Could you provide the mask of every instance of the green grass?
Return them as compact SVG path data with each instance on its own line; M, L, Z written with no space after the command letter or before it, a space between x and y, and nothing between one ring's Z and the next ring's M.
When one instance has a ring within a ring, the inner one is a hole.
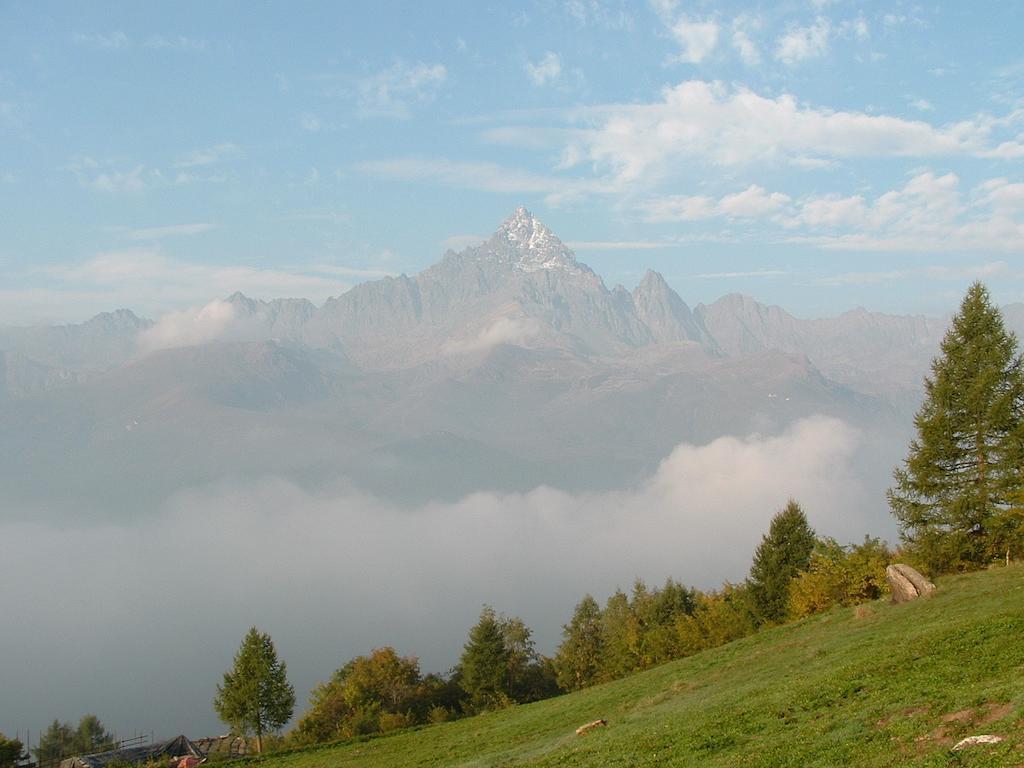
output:
M897 606L881 602L831 612L778 628L608 684L534 704L371 740L287 753L261 761L266 768L312 768L402 766L842 766L1024 766L1024 567L1013 566L983 573L944 578L935 597ZM1005 742L954 753L949 748L961 737L985 733L1003 735ZM575 727L603 717L609 725L577 738Z

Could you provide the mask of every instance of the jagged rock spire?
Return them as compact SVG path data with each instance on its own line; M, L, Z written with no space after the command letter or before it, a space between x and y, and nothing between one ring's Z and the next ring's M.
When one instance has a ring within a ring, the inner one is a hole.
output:
M529 272L545 269L578 269L575 257L571 250L560 241L557 236L528 210L520 205L514 213L501 224L494 236L503 240L519 254L513 263L518 269Z

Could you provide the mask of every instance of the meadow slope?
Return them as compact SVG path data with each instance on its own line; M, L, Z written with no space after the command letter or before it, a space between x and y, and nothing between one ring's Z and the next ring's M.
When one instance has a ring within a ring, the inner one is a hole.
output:
M1017 565L981 573L943 578L934 597L899 606L880 602L842 609L764 632L618 681L554 699L384 737L281 754L261 761L266 768L319 768L409 766L1015 766L1024 762L1024 566ZM963 736L997 733L1005 742L954 753L949 748ZM608 726L577 738L576 726L603 717Z

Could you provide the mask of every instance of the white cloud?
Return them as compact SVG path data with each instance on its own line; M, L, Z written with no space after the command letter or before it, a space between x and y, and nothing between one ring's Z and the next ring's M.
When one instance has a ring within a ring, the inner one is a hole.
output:
M732 21L732 43L744 64L752 67L761 63L761 52L751 36L763 26L758 18L747 15L739 15Z
M554 81L558 80L561 74L561 62L558 54L548 51L537 63L527 62L526 67L526 71L533 84L539 86L543 86Z
M719 218L745 219L772 227L787 241L807 243L831 250L926 252L1024 252L1024 184L1001 178L986 181L966 192L960 190L960 179L953 173L938 175L931 171L921 171L909 178L903 186L870 198L861 193L845 196L834 193L793 198L781 192L769 192L758 185L718 198L702 195L648 196L636 205L642 219L650 223L701 221ZM936 276L934 272L921 274L926 277Z
M695 221L720 217L745 218L760 218L779 212L792 199L787 195L777 192L768 193L765 189L757 185L751 185L743 191L726 195L717 200L708 196L694 196L678 195L648 198L640 203L639 207L642 212L644 220L651 223L674 221Z
M828 50L831 25L828 19L824 17L818 17L812 25L793 28L779 38L776 43L775 58L787 65L793 65L812 58L820 57L826 54Z
M831 195L801 199L796 206L796 213L784 221L786 227L803 229L806 233L791 239L835 250L930 252L1024 252L1024 184L1011 184L1005 179L994 179L979 185L965 195L960 189L960 180L953 172L938 176L930 171L923 171L910 178L902 188L886 192L870 200L860 195L846 197Z
M465 354L485 351L501 344L521 346L540 333L541 329L540 324L533 318L501 316L482 329L475 336L464 339L452 339L443 345L442 350L447 354Z
M920 98L910 102L910 106L917 110L925 112L929 112L934 110L934 107L927 99Z
M441 63L429 64L420 62L412 65L399 61L387 69L363 79L357 85L359 114L364 117L384 116L382 117L408 118L414 105L432 103L447 78L447 68Z
M183 168L199 167L226 162L244 157L244 153L238 145L230 142L226 142L208 147L191 151L179 157L175 163L176 167Z
M720 28L717 22L711 19L699 21L682 18L672 24L670 28L671 35L681 47L681 51L674 59L680 62L697 64L702 62L717 46Z
M984 115L939 127L924 121L801 105L790 93L768 98L744 87L729 87L721 83L693 80L664 89L661 101L645 104L617 104L565 111L572 128L550 133L550 141L562 141L562 168L584 166L611 177L620 185L657 180L683 170L693 174L694 163L730 166L760 162L783 162L803 166L818 166L840 159L860 157L896 157L967 156L1011 158L1024 155L1024 141L1015 138L993 145L993 137L1016 126L1024 116L1015 112L1002 119ZM538 140L537 128L504 128L501 139L530 146Z
M234 305L218 299L204 306L166 313L152 326L139 333L138 344L141 352L148 353L162 349L199 345L233 336L240 319L236 315Z
M752 185L741 192L724 196L718 203L718 210L728 216L752 218L762 217L777 212L790 201L789 196L778 192L768 193L761 187L757 185Z

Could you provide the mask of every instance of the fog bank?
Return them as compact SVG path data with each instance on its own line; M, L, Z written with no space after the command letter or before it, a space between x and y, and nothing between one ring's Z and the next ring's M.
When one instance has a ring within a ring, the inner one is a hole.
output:
M572 494L541 487L525 494L476 493L456 502L403 507L339 485L312 493L272 476L253 483L223 482L178 493L163 509L133 525L80 527L18 522L0 525L5 554L0 564L0 592L7 616L0 638L0 730L8 734L93 712L122 735L133 730L198 737L224 732L210 706L215 687L250 625L271 633L296 688L300 715L312 686L350 658L386 643L421 658L423 671L448 671L483 603L521 617L534 629L540 651L552 653L575 603L588 591L602 601L617 587L628 589L638 576L655 585L670 576L704 589L745 577L752 552L773 515L791 496L800 501L817 531L844 540L860 539L864 533L891 535L883 503L855 480L851 460L860 438L854 429L833 418L813 417L774 437L721 438L703 446L679 445L641 487L612 493Z

